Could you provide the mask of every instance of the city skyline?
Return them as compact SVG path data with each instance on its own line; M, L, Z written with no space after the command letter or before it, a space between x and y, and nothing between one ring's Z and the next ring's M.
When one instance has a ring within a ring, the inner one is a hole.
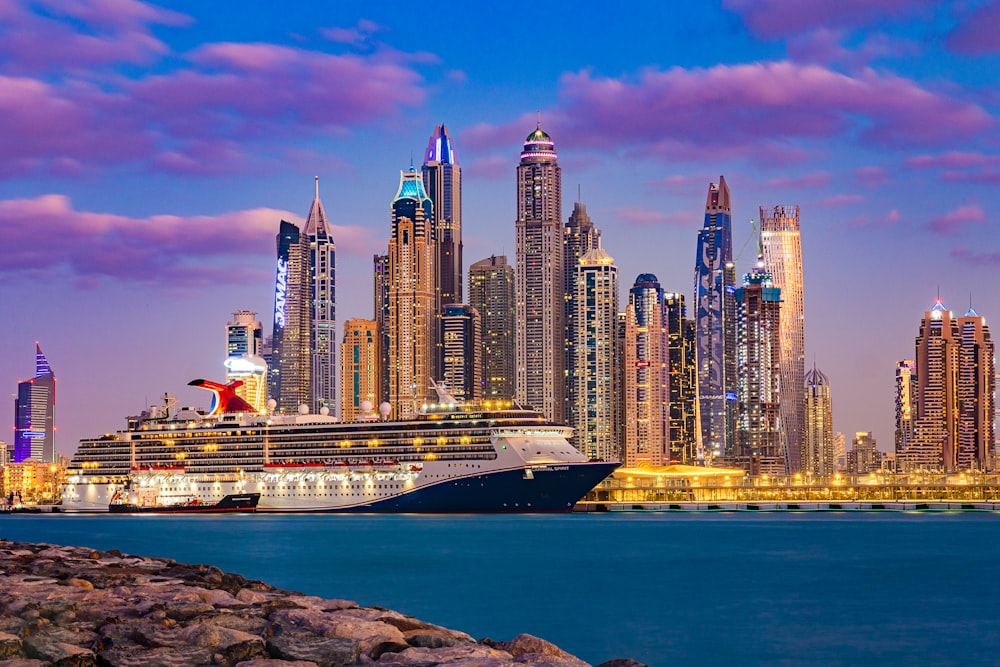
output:
M522 29L519 11L498 17L491 35L427 44L382 8L299 9L233 22L223 9L175 2L172 9L130 2L114 16L104 3L43 13L17 3L1 20L22 36L3 45L2 83L33 115L10 110L0 113L0 129L19 140L4 146L0 191L0 236L4 249L0 303L10 315L0 362L0 378L10 389L30 375L30 344L39 339L61 374L56 450L71 453L78 438L111 430L168 390L189 405L203 400L184 385L193 377L223 378L222 330L234 310L269 313L274 235L280 218L303 227L315 175L324 179L324 199L338 249L338 319L371 318L371 254L385 251L385 210L398 173L423 147L434 126L446 123L463 160L463 278L471 260L514 253L512 179L521 143L541 112L543 126L558 145L567 193L578 191L618 268L622 293L640 273L657 274L664 290L691 296L691 262L706 184L724 174L732 192L734 255L738 255L760 206L778 201L801 205L806 318L806 364L816 362L837 389L835 431L871 431L886 451L892 446L895 362L912 356L913 324L939 289L947 305L963 313L969 298L988 321L1000 310L1000 298L990 290L1000 241L987 216L997 201L997 129L992 68L1000 44L974 26L996 23L987 6L878 2L830 15L823 2L793 9L772 1L687 8L638 7L641 19L618 23L551 10L553 56L525 70L523 53L488 61L480 55ZM599 35L628 47L593 52L582 37ZM747 272L753 259L752 245L737 259L737 276ZM844 330L854 327L874 334L862 344ZM92 36L107 37L107 49L90 48Z

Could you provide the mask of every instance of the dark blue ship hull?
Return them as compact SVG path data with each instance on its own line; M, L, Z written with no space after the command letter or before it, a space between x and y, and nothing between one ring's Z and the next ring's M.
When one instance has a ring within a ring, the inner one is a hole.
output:
M570 512L577 501L621 465L617 462L589 462L585 463L558 464L484 474L446 480L402 494L364 504L308 511L371 513L503 513ZM257 512L291 511L260 507Z

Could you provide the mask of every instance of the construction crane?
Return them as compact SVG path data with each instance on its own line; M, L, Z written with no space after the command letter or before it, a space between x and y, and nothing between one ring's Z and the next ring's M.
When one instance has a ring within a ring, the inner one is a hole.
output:
M759 228L755 219L750 219L751 233L743 243L738 252L734 257L734 264L740 259L747 246L751 240L756 239L757 257L759 260L763 254Z

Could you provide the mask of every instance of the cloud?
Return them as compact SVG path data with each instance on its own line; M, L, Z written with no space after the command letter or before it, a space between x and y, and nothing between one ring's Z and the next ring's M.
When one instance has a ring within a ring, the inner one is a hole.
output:
M645 185L647 189L653 192L665 191L677 194L690 195L697 192L706 192L709 183L713 182L712 177L706 176L695 176L678 174L674 174L663 178L646 182Z
M814 202L814 206L823 207L837 207L845 205L860 203L865 201L865 197L857 194L837 194Z
M990 252L976 252L968 249L963 246L957 246L950 252L950 256L963 262L989 266L994 267L1000 266L1000 251Z
M356 46L368 44L372 36L378 32L385 30L384 27L373 21L360 19L355 26L348 28L333 27L320 29L320 34L332 41Z
M961 18L958 24L946 37L944 44L955 53L976 55L1000 52L1000 4L994 1L984 4Z
M973 205L962 205L946 214L933 219L928 224L929 228L935 233L945 236L957 236L966 225L985 222L986 218L985 211L977 204Z
M860 184L869 187L877 187L883 185L889 180L885 169L880 166L866 166L856 169L854 172L855 177Z
M843 29L831 29L821 27L790 38L787 47L791 60L799 62L812 62L825 65L838 64L852 70L860 69L877 59L918 55L921 49L920 45L911 41L879 33L868 35L861 43L845 45L849 40L847 31Z
M506 178L511 178L513 173L513 167L510 158L505 156L492 156L470 160L463 163L463 177L486 179L492 180Z
M632 226L642 226L665 225L697 228L700 223L698 215L679 212L665 213L661 210L638 207L620 207L613 209L613 213L626 224Z
M64 174L90 166L142 162L162 171L190 174L243 172L255 166L245 153L252 152L253 143L307 136L321 132L340 133L398 113L402 108L421 104L425 97L421 76L412 68L381 56L338 55L267 44L218 43L202 46L189 54L180 68L135 79L117 79L104 87L74 79L53 83L30 77L0 76L0 161L0 176L14 176L38 171Z
M2 200L0 206L0 274L45 276L55 269L66 269L80 281L91 285L101 278L156 287L171 287L242 283L248 280L266 279L278 223L282 218L302 224L302 218L287 211L265 208L231 212L212 216L188 216L158 215L142 218L75 210L67 196L51 194L31 199ZM377 243L368 231L359 227L334 225L332 231L341 252L368 254ZM46 229L45 244L38 243L38 229Z
M0 14L0 59L5 60L5 71L16 74L37 73L68 69L83 72L89 68L121 64L148 64L169 51L168 47L153 35L151 29L152 25L183 26L192 21L188 16L133 0L41 0L33 3L11 0ZM38 5L43 12L35 11L31 4Z
M987 155L975 152L951 151L936 155L919 155L906 160L905 165L916 168L954 168L977 167L992 165L1000 165L1000 156Z
M913 15L928 15L928 10L940 4L940 0L810 0L806 2L799 0L723 0L723 7L741 16L749 29L755 34L766 39L774 39L795 35L814 28L856 28L876 24L886 19L896 20Z
M784 176L771 179L764 183L762 187L769 188L775 188L792 189L806 187L816 187L828 185L832 180L829 172L823 171L812 173L792 177Z
M987 110L973 103L922 87L912 80L868 69L852 77L823 67L782 61L697 68L645 69L634 77L598 77L586 70L561 76L558 107L542 113L543 125L557 144L628 152L674 160L713 161L743 157L763 163L785 162L816 156L800 144L835 138L872 147L911 149L915 146L932 146L973 136L996 126ZM510 145L532 129L535 119L528 114L503 125L479 125L463 134L463 144L481 150Z
M848 223L848 228L878 228L893 227L901 223L902 217L897 209L893 209L880 218L872 219L865 214L861 214Z

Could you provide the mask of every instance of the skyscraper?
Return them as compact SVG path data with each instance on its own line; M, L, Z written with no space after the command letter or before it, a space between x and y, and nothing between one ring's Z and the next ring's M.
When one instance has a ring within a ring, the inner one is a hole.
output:
M18 392L15 401L14 462L19 463L29 458L45 462L55 462L54 433L54 415L56 380L54 373L38 343L36 341L35 374L33 378L18 383Z
M836 472L835 457L835 445L832 424L832 400L830 383L827 377L814 366L805 376L804 427L801 472L823 477L832 475Z
M803 425L804 403L791 389L804 386L805 362L803 271L800 232L800 207L788 206L760 207L760 238L765 270L771 274L775 285L780 288L782 297L780 331L780 364L781 386L787 390L782 398L782 436L786 438L785 447L791 472L806 470L801 463L805 455L803 451Z
M882 453L878 450L876 441L872 436L872 432L856 432L851 451L847 453L847 471L856 474L864 474L882 469L883 458Z
M773 285L771 275L760 267L744 277L744 285L736 291L738 390L737 460L749 473L787 474L788 462L781 435L780 403L782 398L779 371L780 348L779 331L781 300L781 290Z
M341 343L340 414L342 421L354 421L362 414L361 405L367 401L373 409L381 403L378 390L380 367L378 354L380 349L378 324L373 320L354 318L345 321L343 338Z
M895 375L895 424L894 447L897 463L901 470L906 469L907 452L912 444L914 429L914 421L917 412L916 403L917 391L916 362L912 360L897 361Z
M436 245L435 259L436 267L436 306L439 312L445 305L463 302L462 224L462 204L461 171L452 140L444 124L436 126L429 140L422 169L422 174L425 190L432 202L434 234Z
M707 456L733 456L735 451L736 388L735 267L732 254L732 231L730 193L724 177L720 176L719 183L709 185L703 229L699 232L695 276L695 305L696 355L698 367L698 391L701 445Z
M387 402L389 398L388 392L389 382L389 365L388 358L389 342L390 290L391 278L389 268L389 254L382 255L376 254L373 258L374 305L373 318L377 325L378 342L379 346L377 352L379 380L378 385L378 398L377 403Z
M388 302L389 306L388 333L388 401L397 416L415 413L428 397L434 368L435 276L432 204L424 189L422 179L411 165L409 171L401 172L399 187L391 205L391 237L388 250L389 264Z
M670 460L690 464L697 461L695 405L696 395L696 372L694 322L686 317L686 312L684 295L679 293L664 293L663 298L669 379L669 432Z
M512 399L515 394L515 347L514 332L515 328L514 269L506 263L506 256L493 256L471 264L469 273L470 303L480 314L483 397L487 399Z
M517 172L516 269L516 397L519 403L532 407L554 422L564 423L566 394L564 343L565 334L563 236L561 217L561 172L554 143L548 134L541 130L539 126L525 140Z
M314 198L307 217L304 232L308 239L309 249L309 258L311 313L312 386L310 407L316 412L324 406L336 410L336 323L335 264L336 248L326 214L319 196L318 176L316 177Z
M238 381L242 383L236 390L236 394L259 412L264 411L268 399L267 388L267 376L268 366L263 357L262 325L257 319L257 313L249 310L241 310L233 313L233 321L227 322L227 356L225 362L227 383Z
M625 387L624 405L625 423L625 466L632 467L641 464L659 466L669 463L668 379L665 348L667 343L662 312L663 290L654 274L639 274L631 290L625 317L625 352L623 368Z
M276 400L278 412L289 414L297 412L300 405L312 406L311 289L308 237L300 233L298 225L282 220L277 237L277 254L272 345L272 358L274 369L269 395Z
M580 259L589 251L600 247L601 233L592 222L583 203L577 201L564 229L563 246L564 277L563 281L564 301L564 370L566 374L566 416L570 424L575 422L571 413L577 403L575 394L578 385L576 379L579 372L575 367L576 359L575 349L576 337L574 329L577 323L574 318L574 303Z
M960 337L957 319L938 299L931 310L925 312L916 341L916 417L913 424L913 435L909 447L903 452L902 461L897 456L897 464L904 470L924 469L939 470L954 470L957 434L958 397L957 392L959 341Z
M449 304L444 306L440 320L441 359L439 364L442 372L442 379L453 397L461 401L479 401L482 397L481 370L481 343L480 336L481 326L479 313L475 308L465 304Z
M612 257L598 245L579 257L573 299L573 362L574 401L570 408L571 424L576 429L572 441L580 452L593 459L618 460L615 425L618 421L615 378L615 367L620 362L616 356L616 339L618 304L618 288L617 271Z
M984 319L971 307L958 321L959 335L958 377L957 382L958 416L955 468L959 470L990 470L993 466L991 451L995 437L995 364L994 347L989 328Z

